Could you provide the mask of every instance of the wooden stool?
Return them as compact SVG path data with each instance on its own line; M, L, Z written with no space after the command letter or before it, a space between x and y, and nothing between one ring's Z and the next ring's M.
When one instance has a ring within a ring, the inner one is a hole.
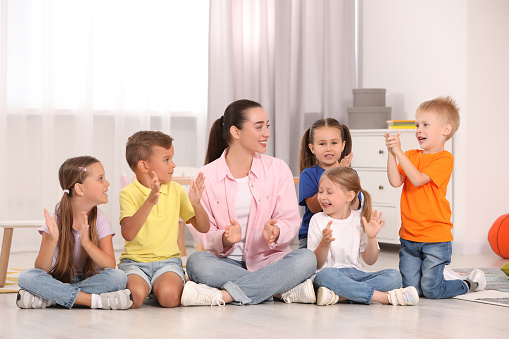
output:
M14 221L0 221L0 226L4 228L3 237L0 260L0 287L4 287L6 282L6 278L10 253L11 243L12 243L13 231L14 228L39 228L43 226L45 222L42 220L16 220Z

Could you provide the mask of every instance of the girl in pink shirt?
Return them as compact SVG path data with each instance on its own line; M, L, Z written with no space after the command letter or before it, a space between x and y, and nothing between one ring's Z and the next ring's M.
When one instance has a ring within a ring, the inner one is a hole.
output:
M201 202L210 218L210 231L204 235L193 231L195 237L207 251L194 253L187 261L187 270L190 280L184 287L181 302L184 306L233 303L238 305L257 304L276 296L287 302L315 303L316 299L310 277L316 269L316 258L312 252L306 249L291 251L289 245L299 229L300 219L292 172L282 160L265 155L267 142L270 135L267 114L260 104L249 100L238 100L229 105L221 118L217 119L211 128L205 166L199 170L205 174L205 187Z

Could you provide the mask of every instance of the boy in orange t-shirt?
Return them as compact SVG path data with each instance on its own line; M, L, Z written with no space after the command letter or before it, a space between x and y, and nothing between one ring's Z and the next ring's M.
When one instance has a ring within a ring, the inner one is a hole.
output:
M450 204L446 198L447 186L451 177L454 161L453 155L444 149L445 142L453 136L459 126L459 113L455 101L449 97L440 97L420 104L416 112L416 136L422 150L402 151L399 137L402 132L392 135L388 131L385 135L386 145L389 151L387 168L389 182L394 188L403 185L401 200L401 215L402 225L399 233L401 243L399 268L403 278L403 287L413 286L418 290L419 294L432 299L448 298L485 288L486 284L484 273L480 270L474 269L465 281L445 266L451 262L452 243L452 228ZM444 279L444 268L446 275Z

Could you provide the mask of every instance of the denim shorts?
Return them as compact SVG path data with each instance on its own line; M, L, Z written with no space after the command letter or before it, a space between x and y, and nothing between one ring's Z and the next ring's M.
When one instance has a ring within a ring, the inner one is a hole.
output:
M186 280L184 271L182 267L182 261L180 257L174 257L166 260L146 263L138 262L128 259L124 259L119 263L118 268L126 273L126 275L135 274L141 277L146 281L150 288L151 291L152 289L153 282L160 276L165 273L170 272L176 273L182 280L184 284Z

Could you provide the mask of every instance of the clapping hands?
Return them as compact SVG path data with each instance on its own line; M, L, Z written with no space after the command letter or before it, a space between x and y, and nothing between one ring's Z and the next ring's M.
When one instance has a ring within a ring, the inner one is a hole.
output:
M370 239L375 238L384 224L386 220L382 220L382 213L381 211L379 215L377 211L378 210L375 210L371 212L371 217L369 222L367 222L366 218L362 216L362 220L364 227L364 229L366 233Z
M336 239L334 238L333 237L333 231L331 228L332 222L334 221L330 220L327 225L322 231L322 241L329 244L333 241Z
M159 194L161 185L155 172L153 170L152 172L153 176L151 179L151 191L147 199L148 201L154 205L158 203Z
M277 220L273 219L271 219L265 223L264 228L262 233L264 238L267 242L269 246L275 243L279 237L280 231L279 227L277 225Z
M401 151L401 143L400 139L401 131L398 131L396 135L393 135L389 133L391 132L386 132L384 136L387 149L391 152L394 153L398 151Z
M189 190L189 197L190 201L193 206L200 204L201 197L205 187L204 183L205 179L204 175L201 171L194 180L191 180Z
M59 232L58 227L56 223L55 217L50 215L48 211L44 208L44 215L46 224L48 228L50 239L55 242L58 242L59 236Z
M242 234L242 230L240 224L235 220L230 220L231 224L226 226L225 229L224 236L230 245L230 246L241 241Z

